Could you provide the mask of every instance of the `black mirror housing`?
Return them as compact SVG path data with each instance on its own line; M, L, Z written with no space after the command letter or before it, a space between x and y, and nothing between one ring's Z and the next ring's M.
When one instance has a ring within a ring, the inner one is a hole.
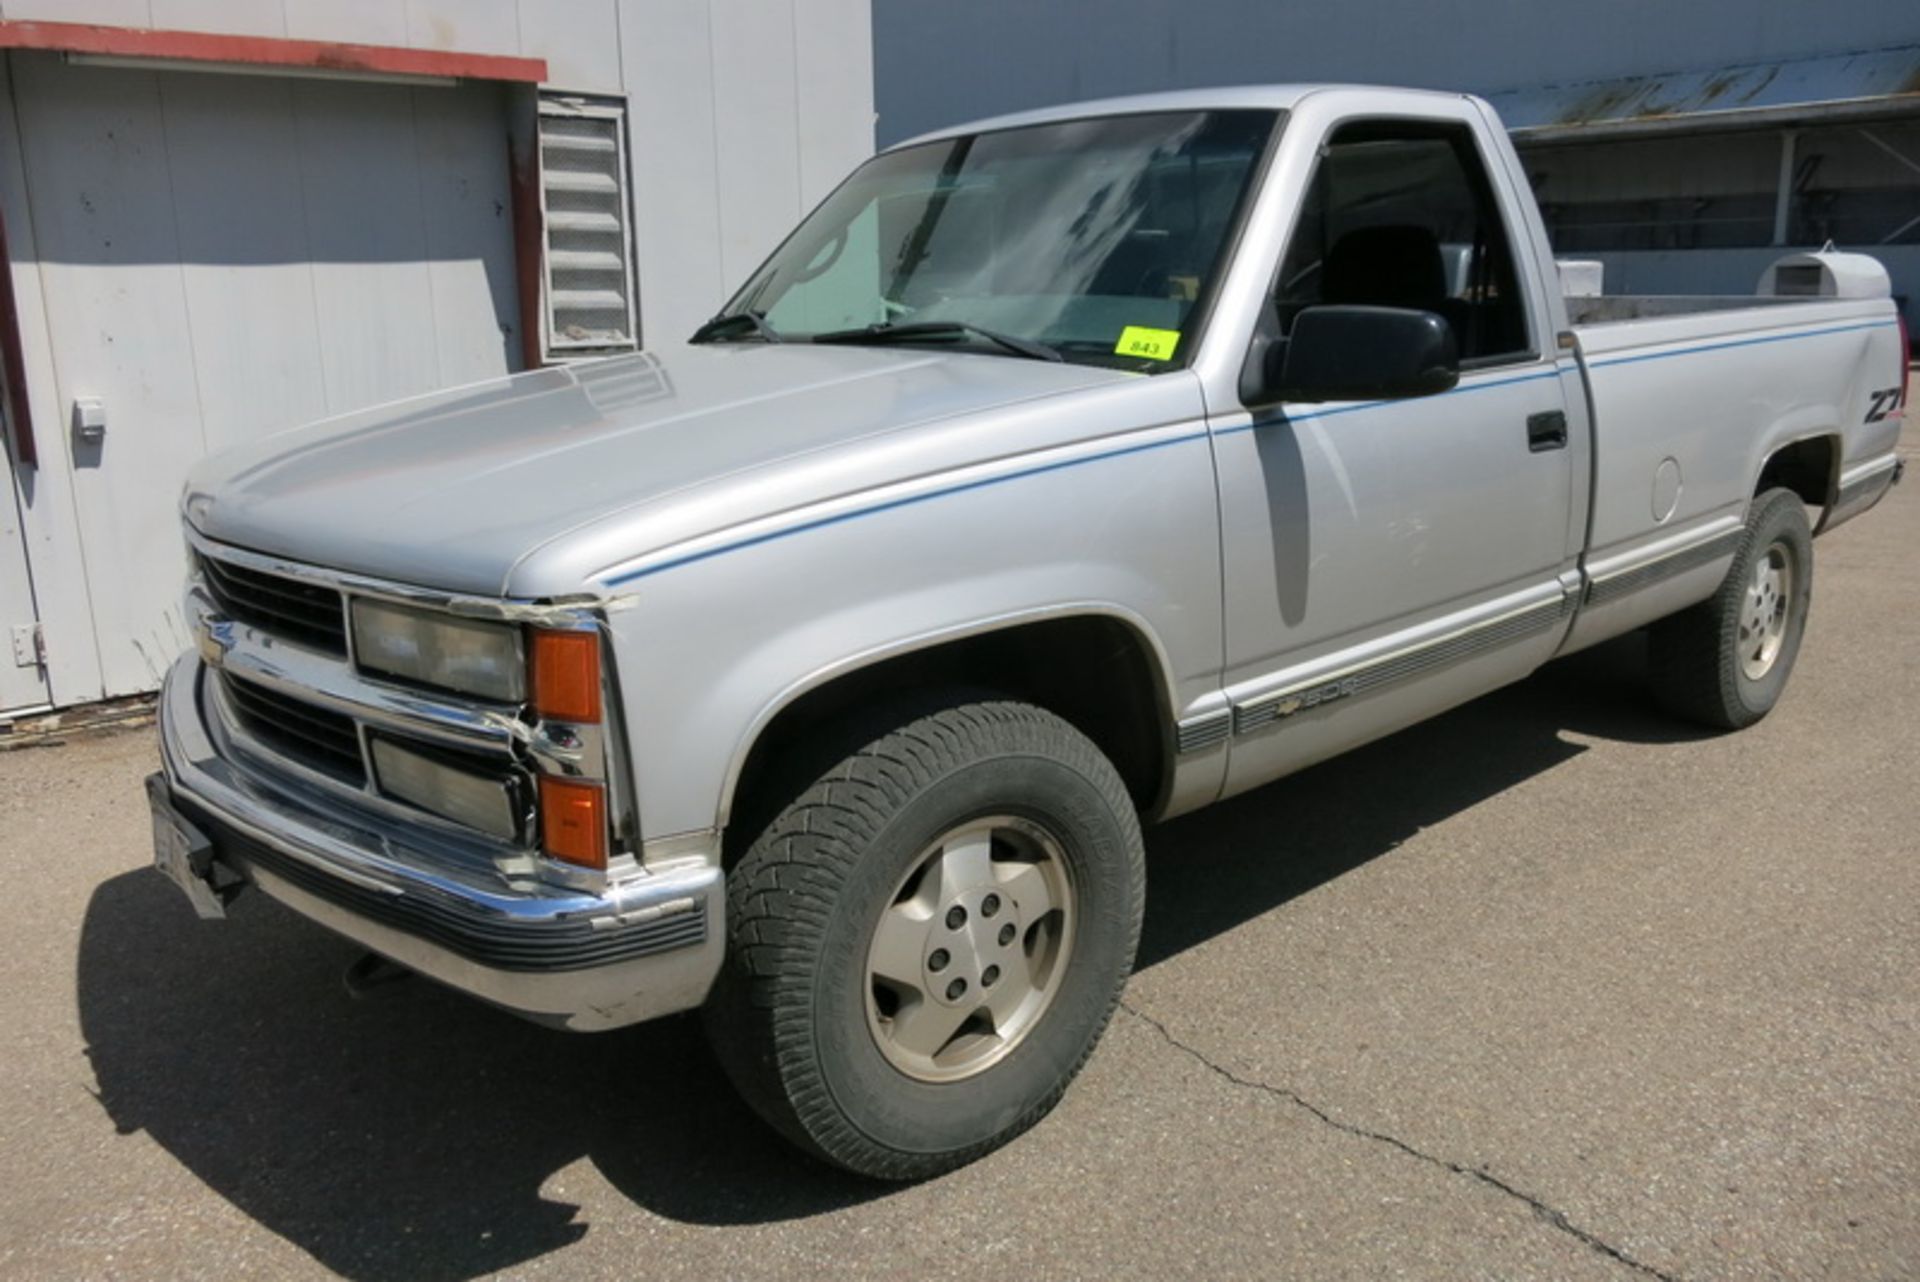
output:
M1431 395L1454 388L1460 378L1457 341L1449 321L1435 312L1413 309L1355 305L1310 306L1297 314L1286 341L1271 345L1265 354L1265 401L1395 400Z

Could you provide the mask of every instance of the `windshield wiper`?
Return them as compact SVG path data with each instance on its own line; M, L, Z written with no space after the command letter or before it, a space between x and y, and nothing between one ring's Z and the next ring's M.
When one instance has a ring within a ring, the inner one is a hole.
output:
M964 321L927 321L906 323L879 323L860 328L825 332L813 336L812 342L854 344L962 337L977 337L988 341L1009 352L1028 358L1061 363L1065 359L1058 350L1043 343L1003 333Z
M751 310L717 315L700 326L689 338L689 343L701 343L713 341L736 330L744 330L748 334L770 343L783 342L783 337L766 322L764 313Z

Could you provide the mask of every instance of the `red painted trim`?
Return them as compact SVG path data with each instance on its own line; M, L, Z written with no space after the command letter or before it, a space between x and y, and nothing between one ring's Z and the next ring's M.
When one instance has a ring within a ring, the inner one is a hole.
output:
M8 415L13 431L16 463L21 466L38 468L39 462L26 385L26 375L18 313L11 272L11 259L7 244L4 217L0 215L0 378L4 378Z
M0 47L222 63L534 83L543 83L548 73L545 59L291 39L36 21L0 21Z

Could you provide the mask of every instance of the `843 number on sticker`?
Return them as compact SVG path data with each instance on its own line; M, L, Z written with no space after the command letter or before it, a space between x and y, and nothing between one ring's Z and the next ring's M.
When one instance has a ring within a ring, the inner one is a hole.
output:
M1163 361L1172 359L1180 337L1179 331L1133 326L1128 326L1123 329L1114 349L1116 355Z

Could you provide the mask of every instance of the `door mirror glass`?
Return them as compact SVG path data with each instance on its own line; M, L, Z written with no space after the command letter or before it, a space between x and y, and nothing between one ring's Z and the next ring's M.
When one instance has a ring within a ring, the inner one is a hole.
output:
M1434 312L1416 309L1358 305L1325 305L1305 308L1295 317L1289 337L1266 350L1264 401L1388 400L1427 396L1453 388L1459 380L1459 360L1456 339L1449 321Z

